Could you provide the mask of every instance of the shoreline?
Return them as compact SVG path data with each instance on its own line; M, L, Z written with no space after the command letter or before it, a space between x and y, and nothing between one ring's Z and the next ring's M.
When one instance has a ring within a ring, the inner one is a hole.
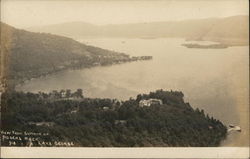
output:
M10 81L12 82L8 83L10 89L16 89L17 86L20 86L26 83L26 82L33 81L31 80L45 77L58 73L65 71L75 70L88 69L98 67L103 67L107 66L118 65L133 62L144 61L153 60L153 56L136 56L138 57L132 56L134 57L129 57L131 58L127 61L121 62L116 63L118 62L107 64L102 64L104 65L98 64L100 65L94 65L94 64L90 66L76 67L70 67L63 69L55 70L48 73L43 74L36 77L34 77L27 79L22 80L18 80L14 82L11 81L11 78Z

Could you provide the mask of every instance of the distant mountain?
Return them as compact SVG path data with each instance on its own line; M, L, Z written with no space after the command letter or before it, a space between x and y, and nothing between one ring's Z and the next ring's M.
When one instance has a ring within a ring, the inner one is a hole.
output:
M249 25L248 20L250 16L244 15L238 15L240 16L235 16L223 18L216 18L198 19L192 20L174 21L162 22L140 23L126 24L104 25L94 25L86 23L80 22L74 22L52 25L39 27L27 28L32 31L52 33L66 36L74 38L95 37L117 37L140 38L150 38L173 37L177 37L184 38L188 40L208 40L218 42L229 45L248 45L249 41L249 30L248 32Z
M1 22L1 81L8 78L8 82L13 83L19 83L29 79L38 77L52 73L62 70L76 68L83 68L90 67L98 65L108 65L112 64L140 60L146 60L150 58L146 57L130 57L123 53L119 53L91 46L86 45L69 38L48 33L35 33L23 30L17 29Z
M87 35L100 34L95 32L98 30L99 30L99 28L98 26L83 22L70 22L68 23L64 23L51 25L38 27L28 28L27 29L27 30L35 32L39 32L50 33L65 36L72 37L71 34L74 36L82 36Z

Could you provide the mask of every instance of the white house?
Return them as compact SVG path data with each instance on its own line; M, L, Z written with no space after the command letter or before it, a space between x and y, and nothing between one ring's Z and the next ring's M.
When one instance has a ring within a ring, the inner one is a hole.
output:
M163 104L162 100L158 99L155 99L151 98L147 100L144 99L139 102L139 106L142 107L150 107L152 105L162 105Z

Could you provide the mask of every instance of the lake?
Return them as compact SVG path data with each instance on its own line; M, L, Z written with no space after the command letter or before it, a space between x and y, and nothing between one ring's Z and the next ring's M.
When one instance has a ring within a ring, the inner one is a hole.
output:
M131 97L135 98L138 93L147 93L158 89L171 90L178 90L183 92L185 96L185 101L190 103L194 107L204 109L206 113L220 120L226 124L233 124L241 126L243 132L231 132L227 139L222 144L222 146L248 146L249 122L248 124L249 110L248 106L249 102L249 50L248 46L232 47L224 49L191 49L180 45L187 42L182 39L171 39L167 38L153 39L128 39L106 38L98 39L80 39L79 41L89 45L94 45L106 49L122 52L133 56L148 55L153 56L153 60L134 62L116 65L77 70L70 70L28 81L23 84L16 87L17 90L36 92L41 91L47 92L52 90L61 89L72 89L83 88L85 97L114 98L125 100Z

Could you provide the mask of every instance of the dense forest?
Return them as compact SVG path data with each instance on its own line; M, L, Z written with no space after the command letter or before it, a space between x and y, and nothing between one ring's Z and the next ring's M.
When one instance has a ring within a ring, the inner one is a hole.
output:
M183 92L158 90L147 94L139 94L135 99L131 98L125 101L120 101L113 99L85 98L83 89L79 89L74 92L70 90L53 91L49 93L29 93L10 91L6 91L2 96L1 104L2 108L2 129L1 136L6 140L2 140L2 145L11 147L10 140L13 146L27 146L28 142L32 142L32 146L61 146L55 143L66 141L72 144L69 146L104 147L134 147L165 146L218 146L222 140L226 137L227 131L226 127L218 120L206 114L203 110L193 109L190 105L183 100ZM15 132L21 132L46 133L49 135L41 136L35 140L25 140L23 135L16 133L14 138L9 137L7 132ZM140 101L149 99L154 99L161 100L162 104L153 104L150 106L139 106Z
M153 58L151 56L131 57L129 55L99 48L97 47L86 45L82 43L76 41L70 38L65 37L46 33L36 33L30 32L23 30L17 29L1 22L1 58L3 66L2 67L6 69L1 71L5 73L5 77L11 86L24 81L42 76L59 71L67 69L74 69L91 67L101 65L109 65L140 60L148 60Z

